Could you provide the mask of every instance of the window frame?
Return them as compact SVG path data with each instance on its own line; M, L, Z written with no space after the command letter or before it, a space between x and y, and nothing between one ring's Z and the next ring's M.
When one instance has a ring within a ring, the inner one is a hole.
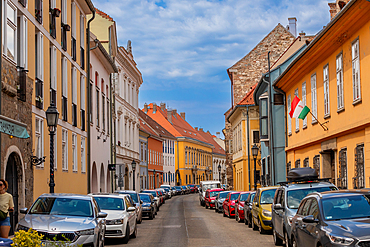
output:
M351 43L352 63L352 72L353 100L353 104L355 104L361 101L361 84L360 65L360 58L359 41L359 37L358 37ZM355 77L356 71L355 73L356 68L358 70L357 73L358 77L357 78L358 80L356 81L356 75ZM356 47L357 44L357 56L355 51L354 53L354 50ZM356 86L358 89L358 93L356 93Z
M78 172L77 155L77 134L73 133L72 134L72 146L71 144L72 148L72 168L73 172Z
M63 128L62 129L62 141L61 139L62 147L62 171L68 171L68 130ZM64 153L63 150L63 145L64 147Z
M35 117L35 141L37 141L37 143L35 143L35 156L39 158L45 157L44 156L44 128L43 123L44 125L44 119L39 117ZM42 162L36 167L40 168L44 168L44 162ZM36 123L37 121L38 123L38 124Z
M343 52L340 52L336 57L336 72L337 90L337 112L343 111L344 109L344 101L343 78Z
M327 64L323 66L323 80L324 98L324 118L326 118L330 117L330 89L329 82L330 84L329 77L329 65L327 62Z
M312 121L311 119L311 124L316 124L317 122L317 77L316 73L313 73L311 76L311 109L312 117L311 115Z

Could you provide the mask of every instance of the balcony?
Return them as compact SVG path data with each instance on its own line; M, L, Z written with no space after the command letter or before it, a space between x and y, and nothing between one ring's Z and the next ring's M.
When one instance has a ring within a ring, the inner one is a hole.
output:
M26 102L26 86L27 74L26 76L27 71L22 68L18 68L18 84L17 89L18 99L24 102Z
M62 120L64 121L68 121L67 114L68 113L67 108L67 99L64 95L62 98Z
M72 58L75 62L77 58L76 49L76 40L73 36L72 38Z
M72 125L76 127L77 127L77 105L73 103L72 104Z
M85 110L81 109L81 130L84 131L85 131L86 120L85 117Z

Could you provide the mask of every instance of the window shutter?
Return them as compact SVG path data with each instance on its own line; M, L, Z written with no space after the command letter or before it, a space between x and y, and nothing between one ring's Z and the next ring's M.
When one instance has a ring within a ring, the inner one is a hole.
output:
M85 93L86 89L85 80L85 76L81 75L80 86L80 91L81 95L80 97L81 101L80 106L81 104L81 109L84 110L85 110Z
M288 95L287 101L288 107L287 106L288 110L287 114L288 118L288 134L292 134L292 127L291 118L289 114L289 113L291 110L291 95Z
M295 128L297 132L299 129L299 119L298 116L295 120ZM294 95L298 97L299 99L298 89L296 89Z
M63 57L62 62L62 75L63 91L63 96L67 98L68 96L68 91L67 78L68 74L67 67L67 61L66 57Z
M37 49L38 51L36 55L37 56L37 60L38 64L36 74L37 72L37 78L41 80L42 81L44 80L43 76L44 70L43 66L44 64L44 59L43 42L43 34L40 32L38 32L37 35Z
M51 49L51 56L50 60L51 64L51 88L55 90L57 89L57 50L55 46L52 46Z
M77 105L77 71L76 67L73 67L72 72L72 103L76 105Z
M306 105L306 83L305 81L302 85L302 100L304 105ZM307 116L303 121L303 127L306 127L307 125Z

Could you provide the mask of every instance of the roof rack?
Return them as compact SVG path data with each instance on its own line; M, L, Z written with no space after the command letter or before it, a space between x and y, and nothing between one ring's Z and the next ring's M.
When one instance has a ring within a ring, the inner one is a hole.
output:
M305 178L295 180L291 180L282 182L278 182L277 184L282 185L286 185L292 183L304 182L308 183L319 182L330 182L330 178L320 178L322 179L316 178L311 179L308 177L303 177Z

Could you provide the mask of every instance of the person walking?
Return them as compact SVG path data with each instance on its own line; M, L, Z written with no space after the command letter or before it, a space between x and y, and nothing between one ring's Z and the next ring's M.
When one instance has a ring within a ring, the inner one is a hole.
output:
M8 188L8 183L4 179L0 179L0 237L3 238L8 238L10 229L11 228L10 221L9 212L13 212L14 211L14 207L13 196L10 194L6 192Z

